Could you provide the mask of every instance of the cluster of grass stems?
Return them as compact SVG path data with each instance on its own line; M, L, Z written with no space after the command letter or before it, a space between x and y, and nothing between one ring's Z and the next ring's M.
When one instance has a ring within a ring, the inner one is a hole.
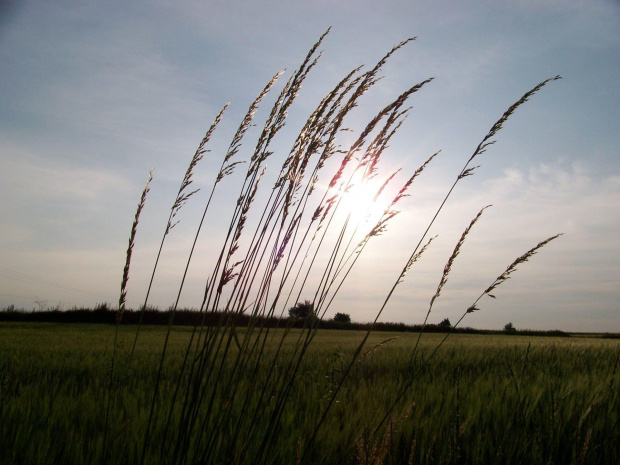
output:
M379 161L410 111L409 99L432 81L431 77L405 90L373 116L348 145L343 145L341 134L349 135L346 119L369 90L380 81L381 69L392 55L414 39L408 39L395 46L372 69L354 68L320 101L299 132L277 173L267 173L267 161L276 156L273 146L304 83L319 59L323 35L279 91L247 161L237 159L258 107L274 92L284 73L277 73L266 85L248 110L224 155L186 261L186 265L170 316L149 398L148 419L140 437L138 462L167 464L220 463L280 463L276 452L279 441L297 441L297 463L316 463L322 459L323 428L331 421L347 381L367 349L372 326L363 336L333 381L333 387L315 413L312 429L300 436L285 419L293 390L298 389L301 371L317 332L317 319L307 318L301 331L285 327L275 330L260 323L269 317L281 315L290 307L309 295L319 320L324 317L370 241L385 232L417 179L439 153L432 154L399 186L393 187L401 173L382 174ZM181 357L174 389L162 391L163 374L169 357L171 330L198 239L208 224L208 215L215 192L235 170L245 169L222 243L204 287L199 310L204 315L221 310L222 316L216 325L195 325ZM494 142L494 137L516 109L555 77L536 85L506 110L474 149L412 249L407 253L375 318L377 322L406 273L432 244L431 229L458 184L476 173L478 159ZM404 400L446 339L439 340L420 362L420 335L408 354L403 354L415 368L404 376L374 425L365 425L364 445L379 444L406 406ZM207 152L210 140L229 104L225 105L207 132L191 160L170 211L142 308L147 308L160 258L179 218L180 211L197 191L191 189L195 170ZM118 347L117 326L105 418L104 446L123 435L123 421L111 414L124 393L113 380L133 367L141 325L125 354ZM375 200L384 204L383 213L369 222L360 222L349 212L342 212L344 195L373 179L379 180ZM456 326L487 297L494 298L494 291L523 263L558 235L540 242L511 263L464 311ZM140 215L145 205L152 175L148 178L132 226L120 294L117 323L123 318L132 252ZM446 264L422 325L427 325L433 306L449 277L451 269L469 233L484 212L484 206L465 229ZM240 331L232 322L239 313L251 317L247 329ZM104 453L103 464L123 460Z

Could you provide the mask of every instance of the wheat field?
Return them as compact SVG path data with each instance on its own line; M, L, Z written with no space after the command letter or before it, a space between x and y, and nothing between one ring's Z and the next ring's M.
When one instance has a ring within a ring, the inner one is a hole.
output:
M374 333L368 341L369 347L354 366L316 440L308 461L317 463L618 463L620 395L618 364L620 341L590 337L550 338L492 335L453 335L419 375L384 427L373 436L374 429L402 387L443 336L429 333L420 343L420 357L410 361L409 355L418 338L416 333ZM107 325L23 324L3 323L0 327L0 457L5 464L98 463L103 456L104 410L109 382L113 327ZM272 443L266 452L269 463L297 463L320 415L364 333L357 331L321 330L300 367ZM136 361L131 372L117 374L113 384L123 389L110 413L110 437L107 452L111 463L135 463L140 458L143 433L148 423L149 399L157 372L157 363L167 329L160 327L145 327L136 351ZM174 328L169 341L170 356L163 369L159 399L161 409L171 402L185 347L192 333L190 328ZM259 453L239 437L229 457L230 463ZM161 445L166 419L158 419L152 432L155 443ZM122 327L119 344L131 345L135 327ZM285 339L284 352L294 350L296 330ZM270 427L268 418L256 417L254 427L259 431ZM157 463L161 457L155 448L146 458L147 463ZM240 402L225 407L231 416L244 405ZM264 398L266 405L276 402L271 398Z

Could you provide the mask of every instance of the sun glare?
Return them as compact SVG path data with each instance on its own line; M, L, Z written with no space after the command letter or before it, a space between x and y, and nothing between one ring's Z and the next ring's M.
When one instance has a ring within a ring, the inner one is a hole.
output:
M386 208L386 202L384 194L375 200L382 183L375 179L371 179L352 184L342 195L339 209L341 215L350 215L350 222L360 225L369 222L374 222L378 220Z

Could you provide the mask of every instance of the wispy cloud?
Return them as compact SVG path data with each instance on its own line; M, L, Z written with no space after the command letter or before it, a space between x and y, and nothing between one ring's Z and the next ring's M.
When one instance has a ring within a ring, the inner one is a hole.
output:
M112 193L120 195L127 195L130 187L126 178L119 174L108 170L84 168L64 164L54 160L49 160L41 156L26 152L19 147L2 145L0 150L3 154L3 169L0 173L0 180L3 197L13 199L10 203L20 208L24 207L26 203L34 201L43 202L72 199L81 202L88 202L87 207L91 208L105 201L105 194Z

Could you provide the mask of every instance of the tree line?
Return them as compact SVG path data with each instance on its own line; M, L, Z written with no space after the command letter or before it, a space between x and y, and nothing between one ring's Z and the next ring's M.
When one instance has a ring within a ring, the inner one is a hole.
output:
M124 325L138 324L142 318L142 325L168 325L172 316L174 325L183 326L205 325L210 326L226 323L241 327L247 326L252 318L246 314L234 314L222 312L200 312L194 309L177 309L174 313L154 307L139 310L125 309L120 323ZM13 306L9 306L0 311L0 322L36 322L57 323L116 324L117 309L104 303L91 308L73 308L65 310L58 308L39 310L18 309ZM353 322L349 314L338 312L332 319L318 318L310 301L304 301L296 304L288 310L288 315L254 318L254 324L272 328L283 327L303 328L309 321L323 329L369 330L371 323ZM378 322L373 325L375 331L420 332L449 332L475 334L501 334L555 336L570 336L570 334L559 330L544 331L523 329L517 330L510 322L501 331L463 327L453 328L448 318L437 324L407 324L400 322Z

